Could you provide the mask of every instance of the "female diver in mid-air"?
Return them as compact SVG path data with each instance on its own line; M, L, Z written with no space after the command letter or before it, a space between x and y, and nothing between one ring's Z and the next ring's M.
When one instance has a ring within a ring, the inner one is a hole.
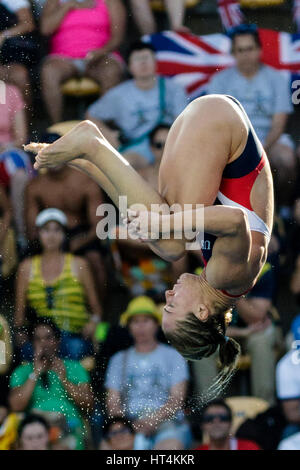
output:
M197 99L188 105L170 129L159 172L159 192L155 191L108 142L93 123L85 120L64 136L51 145L33 143L24 148L37 154L35 168L50 167L66 163L83 171L92 177L118 206L119 196L127 196L129 207L135 204L143 204L148 211L128 211L127 220L129 231L148 243L152 250L166 260L172 261L184 256L187 239L187 231L205 233L201 243L203 260L205 268L200 276L189 274L182 275L172 290L167 291L162 326L166 337L187 360L199 360L214 353L218 346L222 369L212 388L212 394L216 395L228 382L235 368L240 349L237 342L225 334L234 300L249 291L254 285L267 258L267 250L273 223L273 182L268 159L243 108L236 99L224 95L211 95ZM204 204L203 218L197 218L199 208L185 211L161 213L150 211L154 204L171 206L177 204L184 209L185 204ZM171 228L171 239L163 239L163 228L169 224ZM179 240L178 231L184 214L184 232Z

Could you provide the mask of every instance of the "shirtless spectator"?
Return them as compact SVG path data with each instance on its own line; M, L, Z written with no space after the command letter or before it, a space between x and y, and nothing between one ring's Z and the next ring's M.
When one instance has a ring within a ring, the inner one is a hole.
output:
M74 254L79 256L83 256L89 261L101 300L103 301L105 289L106 275L103 258L106 253L105 247L96 236L96 226L100 219L96 215L97 208L103 201L103 197L100 188L86 176L74 169L65 166L50 170L44 174L40 174L27 185L25 197L25 213L28 239L33 243L37 238L37 230L35 224L36 218L40 211L47 208L55 207L65 213L69 223L67 239L69 240L69 251Z
M140 31L141 35L146 34L152 34L157 31L157 27L154 15L151 8L151 4L150 0L130 0L131 9L133 17ZM164 5L166 9L168 17L169 25L169 29L175 31L182 31L186 32L189 31L188 28L183 25L184 21L185 11L185 0L164 0Z
M108 91L107 93L88 108L87 119L94 121L112 145L117 148L131 164L137 169L154 162L154 156L151 151L149 141L149 134L156 126L162 123L171 125L187 104L187 98L183 89L171 80L160 77L156 74L156 64L155 51L151 45L138 41L131 46L128 56L128 68L133 78L124 82ZM113 120L120 130L123 138L118 140L105 123Z

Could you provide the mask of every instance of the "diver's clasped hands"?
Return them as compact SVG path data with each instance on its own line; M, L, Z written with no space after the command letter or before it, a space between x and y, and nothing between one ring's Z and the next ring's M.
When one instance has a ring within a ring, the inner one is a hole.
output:
M142 241L143 242L152 242L159 239L164 238L167 234L167 230L163 231L163 227L167 226L165 222L166 222L165 218L168 217L157 212L143 211L134 211L128 208L127 213L127 217L123 214L121 214L122 219L124 224L126 224L130 238Z

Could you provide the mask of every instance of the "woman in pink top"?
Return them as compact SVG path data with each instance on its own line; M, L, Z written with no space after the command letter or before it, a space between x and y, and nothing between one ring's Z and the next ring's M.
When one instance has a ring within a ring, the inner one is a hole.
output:
M47 0L43 12L41 22L41 31L43 35L50 37L50 53L42 69L42 85L44 99L52 122L59 122L62 118L62 95L59 87L63 81L79 74L83 74L99 82L103 93L120 82L122 74L122 63L119 55L115 52L120 45L124 36L126 20L126 11L121 0Z

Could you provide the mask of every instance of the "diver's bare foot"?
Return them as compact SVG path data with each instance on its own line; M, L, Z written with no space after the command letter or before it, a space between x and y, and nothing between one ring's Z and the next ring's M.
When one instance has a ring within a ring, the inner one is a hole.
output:
M75 127L64 136L59 139L52 144L40 144L32 143L24 147L25 151L30 151L36 154L36 161L34 165L35 170L45 167L54 167L71 161L77 158L88 158L89 150L94 138L105 139L95 124L90 121L83 121Z

